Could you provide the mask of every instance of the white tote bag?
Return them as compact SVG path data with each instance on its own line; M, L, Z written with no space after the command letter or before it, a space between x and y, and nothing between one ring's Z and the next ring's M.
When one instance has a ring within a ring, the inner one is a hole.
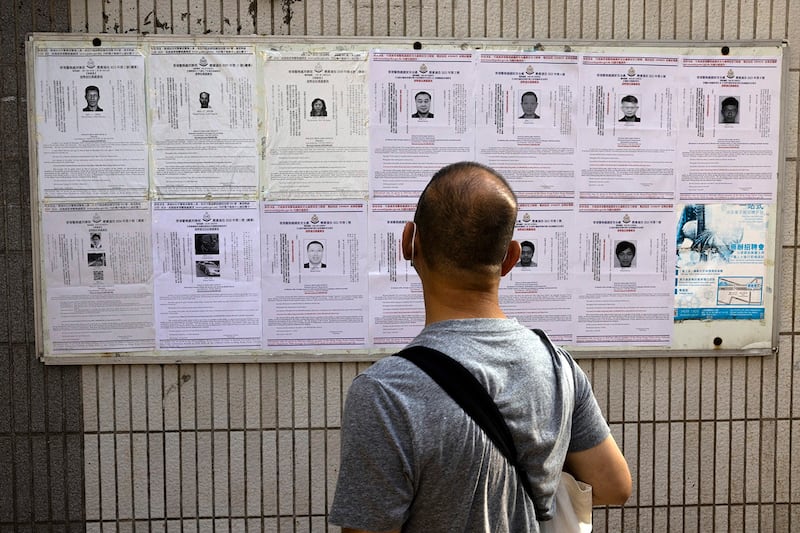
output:
M556 513L552 520L540 522L539 526L542 533L590 533L592 529L592 488L589 484L576 480L570 473L562 472L555 498Z

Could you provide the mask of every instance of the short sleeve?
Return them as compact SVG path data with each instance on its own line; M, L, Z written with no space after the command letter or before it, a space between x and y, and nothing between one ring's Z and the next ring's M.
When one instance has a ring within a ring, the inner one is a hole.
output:
M412 445L406 413L399 407L399 403L383 386L370 376L362 374L354 380L348 392L342 421L340 469L334 498L329 515L329 522L344 527L369 530L384 530L399 529L405 520L414 494L411 474Z
M573 412L570 444L568 452L576 452L586 450L598 445L610 435L610 430L593 393L592 388L587 376L570 355L569 359L572 367L575 384L575 403Z

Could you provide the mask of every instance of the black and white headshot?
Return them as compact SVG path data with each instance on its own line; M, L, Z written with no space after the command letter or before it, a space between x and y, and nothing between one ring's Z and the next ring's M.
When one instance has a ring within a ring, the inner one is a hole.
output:
M100 112L104 110L99 107L100 92L98 87L93 85L85 87L85 98L87 105L81 111L88 112Z
M739 124L739 100L733 96L723 97L720 103L720 112L719 123L726 124Z
M427 118L434 118L434 114L431 112L432 104L432 98L429 92L423 91L419 91L414 98L416 108L416 112L410 116L414 118L422 119Z

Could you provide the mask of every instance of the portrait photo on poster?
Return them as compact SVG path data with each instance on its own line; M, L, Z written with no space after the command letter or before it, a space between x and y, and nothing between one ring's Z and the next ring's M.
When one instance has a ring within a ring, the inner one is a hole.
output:
M628 268L635 267L636 247L635 242L624 240L615 242L614 268Z
M435 117L432 111L432 97L430 93L426 91L420 91L415 94L414 99L416 112L411 115L412 118L423 119L431 119Z
M313 98L311 105L310 117L328 117L327 106L325 100L321 98Z
M639 99L633 95L625 95L620 102L620 109L624 115L619 120L619 122L632 122L637 123L641 121L640 117L637 114L639 107Z
M327 266L324 262L324 243L318 240L311 240L306 243L306 254L307 262L304 263L303 268L313 272L316 271L327 268Z
M525 240L520 242L521 251L520 254L520 260L516 263L515 267L524 270L537 267L536 244L535 240Z
M90 85L85 88L84 96L87 104L81 111L88 112L101 112L104 110L99 107L100 91L98 87L93 85Z
M720 109L719 124L739 124L739 99L734 96L724 96L720 98Z
M540 117L536 112L538 105L538 97L534 91L527 91L522 94L520 103L523 114L518 118L523 119L539 119Z

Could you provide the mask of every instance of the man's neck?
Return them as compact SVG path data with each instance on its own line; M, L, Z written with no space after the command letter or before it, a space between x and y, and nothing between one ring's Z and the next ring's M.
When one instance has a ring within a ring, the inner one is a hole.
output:
M497 292L497 287L471 288L455 287L446 283L436 283L424 287L424 293L426 317L426 325L445 320L479 318L507 318L500 307Z

